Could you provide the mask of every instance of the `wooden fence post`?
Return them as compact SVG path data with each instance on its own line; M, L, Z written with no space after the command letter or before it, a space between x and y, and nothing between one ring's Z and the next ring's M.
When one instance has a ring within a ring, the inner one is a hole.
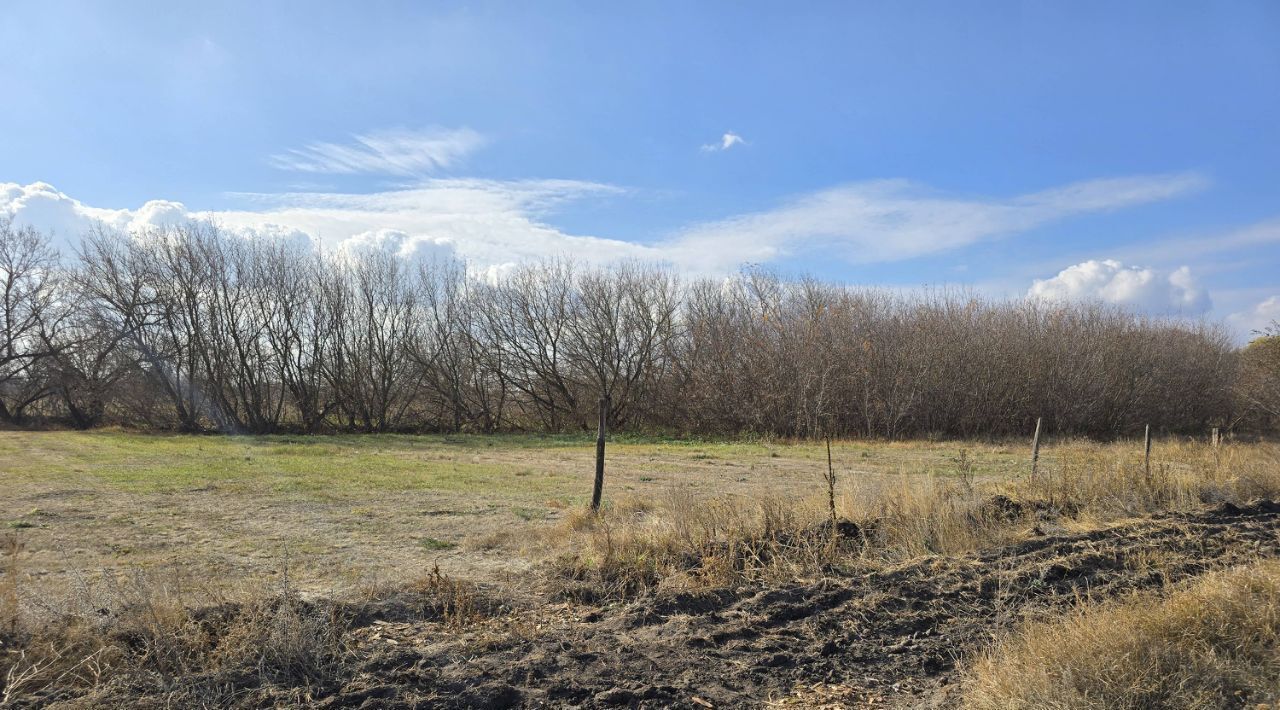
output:
M607 417L610 399L608 395L603 395L599 401L599 409L598 432L596 446L596 465L591 507L592 512L598 512L601 503L605 464L605 444Z
M1221 439L1219 427L1213 427L1211 439L1213 452L1215 459L1215 466L1220 466L1220 452L1219 448Z
M837 532L837 517L835 501L835 489L836 477L833 465L831 446L831 436L828 432L826 436L826 447L828 468L827 473L826 480L828 488L828 499L831 530L833 545L836 538Z
M1031 473L1031 480L1034 481L1037 473L1040 444L1041 429L1042 423L1042 417L1038 417L1033 438L1032 464Z
M1145 427L1144 436L1144 465L1145 473L1148 483L1150 482L1151 472L1150 462L1151 448L1151 441L1150 426L1148 423Z

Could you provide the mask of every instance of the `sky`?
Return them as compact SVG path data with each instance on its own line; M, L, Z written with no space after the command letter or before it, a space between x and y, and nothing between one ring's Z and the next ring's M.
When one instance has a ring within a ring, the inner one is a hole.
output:
M1280 2L1256 2L668 2L620 3L564 2L46 2L6 3L0 25L0 214L50 233L63 251L72 254L79 234L94 224L138 231L202 217L250 237L306 240L330 248L367 243L413 256L445 254L465 258L477 273L497 275L524 261L563 256L601 265L626 258L665 263L690 276L723 277L749 265L859 286L966 288L991 297L1106 301L1154 314L1222 321L1242 340L1280 315Z

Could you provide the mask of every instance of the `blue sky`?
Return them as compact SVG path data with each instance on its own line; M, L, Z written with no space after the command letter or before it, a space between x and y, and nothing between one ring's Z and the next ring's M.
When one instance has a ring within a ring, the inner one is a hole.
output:
M402 250L455 253L492 272L527 259L566 254L595 262L627 257L664 261L692 274L727 274L746 261L849 283L891 286L962 284L993 296L1102 299L1150 311L1222 319L1242 333L1280 316L1280 9L1276 2L1148 3L712 3L20 3L6 7L0 31L5 107L0 113L0 211L69 240L92 221L138 229L197 214L250 233L305 235L330 247L354 238Z

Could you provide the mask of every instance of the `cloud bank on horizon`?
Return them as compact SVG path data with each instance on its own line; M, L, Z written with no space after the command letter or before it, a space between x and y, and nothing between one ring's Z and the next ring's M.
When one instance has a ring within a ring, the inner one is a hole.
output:
M134 233L175 226L190 220L209 220L246 237L286 239L338 250L381 248L408 258L458 257L480 274L497 275L522 262L564 255L596 265L627 259L664 263L690 275L726 275L748 264L773 264L799 252L816 251L852 264L884 264L955 252L971 245L1005 239L1049 222L1174 198L1206 188L1207 180L1195 172L1092 180L1008 198L953 197L904 180L880 180L838 186L792 199L770 209L690 226L647 243L563 232L546 220L562 205L607 195L627 195L626 188L576 180L505 181L451 178L426 178L411 186L370 193L305 192L239 195L250 206L231 210L192 210L180 202L156 199L132 209L89 206L46 183L0 183L0 214L51 234L64 250L94 226ZM1213 301L1186 264L1167 270L1106 259L1092 259L1064 267L1054 277L1033 280L1025 296L1046 301L1095 301L1132 308L1155 315L1197 317L1209 312ZM1227 320L1238 329L1253 330L1280 316L1280 297L1270 297L1248 310L1230 314ZM393 172L411 164L426 168L445 163L447 151L431 159L387 158L392 165L376 169ZM362 164L348 153L313 146L314 154L348 155L336 169ZM360 145L379 145L361 138Z
M253 206L234 210L191 210L178 201L152 200L135 209L89 206L46 183L0 183L0 213L55 235L65 245L98 224L130 233L201 218L244 233L308 239L330 248L372 233L391 232L405 235L398 250L415 241L453 244L458 256L481 268L563 255L598 264L630 258L666 263L684 272L723 275L747 263L770 264L801 251L818 251L849 263L889 263L950 251L979 242L995 240L1070 216L1113 210L1168 199L1203 188L1207 181L1194 173L1092 180L1001 200L944 195L904 180L882 180L842 185L792 199L770 209L690 226L646 243L599 236L570 234L551 226L545 219L564 203L627 193L623 187L575 180L533 180L425 179L413 186L370 193L306 192L240 195Z

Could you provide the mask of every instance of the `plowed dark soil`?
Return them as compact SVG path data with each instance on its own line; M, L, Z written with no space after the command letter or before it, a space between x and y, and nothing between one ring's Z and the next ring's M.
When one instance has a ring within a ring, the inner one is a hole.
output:
M1260 502L1243 508L1227 505L1196 514L1167 515L1087 533L1037 537L1017 545L961 557L928 559L887 571L808 584L648 599L616 608L557 615L543 611L532 628L521 627L518 616L503 622L514 626L496 637L493 629L454 634L420 625L381 623L359 630L361 665L342 687L319 701L324 707L751 707L801 694L851 706L946 706L954 703L958 662L1027 614L1060 608L1086 596L1104 598L1187 578L1208 570L1280 553L1280 503Z
M1227 504L1197 513L1164 515L1079 534L1040 535L1013 546L961 556L926 559L891 569L809 583L654 597L618 606L535 605L454 629L436 616L397 616L395 605L362 610L347 633L350 651L339 672L302 688L261 687L247 677L243 686L221 689L211 704L251 707L393 708L620 707L738 708L778 703L801 707L949 707L958 703L957 680L962 662L1026 616L1051 613L1085 598L1108 598L1193 577L1208 570L1280 555L1280 503L1266 501L1238 507ZM167 707L190 705L192 699L118 683L88 700L54 693L32 703L103 707Z

